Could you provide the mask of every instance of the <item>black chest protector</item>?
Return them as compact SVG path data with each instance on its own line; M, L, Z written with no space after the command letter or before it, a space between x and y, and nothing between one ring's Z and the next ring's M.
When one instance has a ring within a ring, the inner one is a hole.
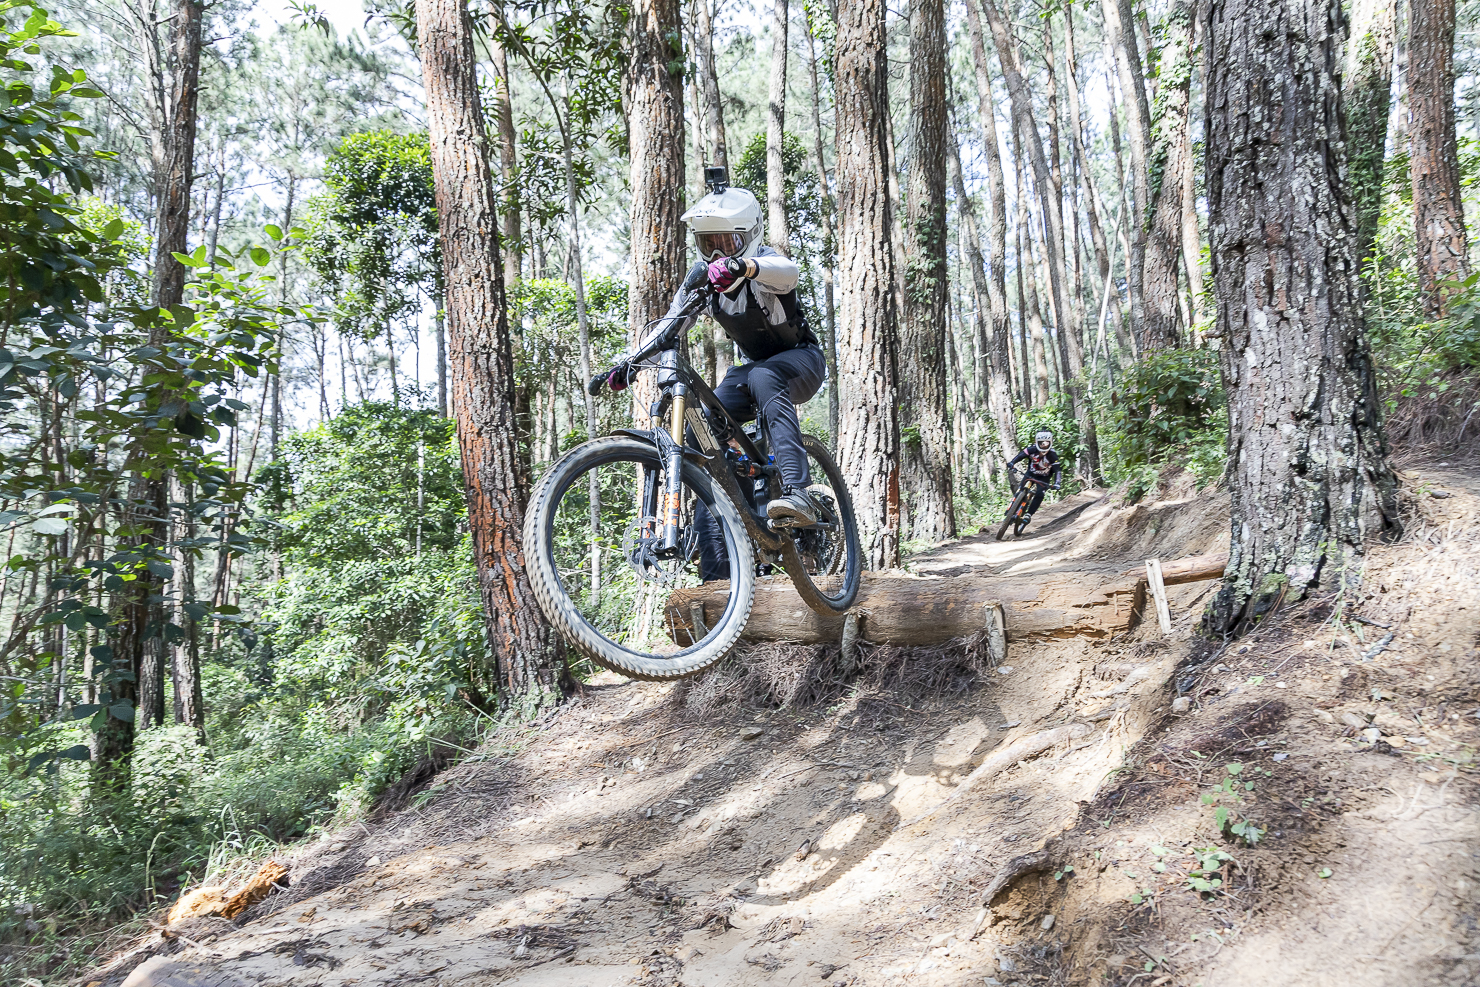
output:
M772 325L754 293L752 283L747 281L742 290L747 295L745 310L737 314L728 313L720 307L718 294L710 299L709 314L751 361L760 361L800 346L818 344L818 339L808 326L803 312L798 303L795 290L776 296L787 317L784 322Z

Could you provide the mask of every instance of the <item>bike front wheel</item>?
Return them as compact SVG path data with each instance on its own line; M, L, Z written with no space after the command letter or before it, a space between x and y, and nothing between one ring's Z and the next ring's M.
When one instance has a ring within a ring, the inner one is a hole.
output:
M738 508L698 464L682 463L678 544L666 547L655 505L662 502L667 472L655 445L630 436L610 436L583 443L557 462L535 488L524 529L527 570L542 610L555 628L581 654L598 665L635 679L668 680L691 676L714 664L731 650L747 623L755 595L754 550ZM703 583L700 555L708 555L721 570L729 578Z
M1024 482L1019 488L1009 508L1006 516L997 531L995 540L1003 541L1010 529L1015 537L1025 529L1026 523L1021 520L1020 516L1026 500L1026 485Z
M797 592L812 610L824 615L844 614L855 603L861 584L863 566L860 535L849 492L840 470L824 444L812 435L802 435L802 446L808 457L811 479L807 492L818 509L818 524L794 530L782 553L783 564Z

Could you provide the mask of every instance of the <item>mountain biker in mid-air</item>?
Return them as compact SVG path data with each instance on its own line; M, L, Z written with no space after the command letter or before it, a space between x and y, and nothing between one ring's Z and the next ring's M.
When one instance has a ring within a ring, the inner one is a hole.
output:
M705 169L711 192L681 217L691 229L710 284L716 289L708 311L749 362L730 368L714 393L726 410L740 422L752 421L758 412L764 420L769 447L782 477L783 494L767 503L765 513L775 526L805 526L817 523L816 507L805 492L811 480L795 407L814 396L825 380L825 360L817 337L808 326L796 295L799 273L797 263L761 241L763 224L760 206L751 191L730 187L723 169ZM729 567L718 526L700 504L696 519L700 534L700 567L702 579L723 578ZM684 306L687 293L681 290L669 310L670 317Z
M1035 481L1032 496L1022 521L1024 525L1029 522L1040 505L1049 484L1055 491L1061 488L1061 466L1059 454L1052 448L1053 436L1051 431L1043 430L1037 432L1033 443L1023 449L1007 464L1009 471L1020 462L1028 461L1022 482Z

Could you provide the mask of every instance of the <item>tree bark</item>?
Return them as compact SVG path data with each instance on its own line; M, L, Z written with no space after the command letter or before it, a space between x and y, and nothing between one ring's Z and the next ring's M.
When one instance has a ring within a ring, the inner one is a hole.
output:
M1344 24L1338 0L1295 0L1276 6L1257 0L1210 0L1206 23L1211 56L1206 97L1207 178L1217 319L1230 421L1231 551L1226 579L1205 618L1211 633L1236 634L1289 597L1297 598L1313 588L1350 588L1358 582L1367 535L1399 532L1396 480L1389 466L1375 376L1360 313L1355 223L1347 196L1343 117L1339 87L1339 60Z
M1190 40L1193 12L1190 0L1175 0L1165 22L1165 42L1159 57L1155 136L1150 165L1150 217L1143 263L1144 312L1141 336L1142 351L1176 348L1181 342L1179 263L1182 255L1184 195L1184 170L1192 168L1189 111L1191 75Z
M1347 46L1343 79L1343 94L1347 117L1350 183L1356 221L1358 258L1365 262L1374 249L1382 200L1385 153L1391 104L1393 56L1397 32L1398 0L1356 0L1351 7L1351 31Z
M696 71L701 92L701 105L704 115L704 130L710 164L728 167L725 130L722 104L713 51L710 0L695 0L696 21L693 32L695 41Z
M1125 103L1131 163L1131 193L1133 222L1129 223L1130 247L1128 254L1127 284L1129 296L1132 334L1139 337L1143 330L1144 306L1142 275L1146 241L1146 219L1149 209L1150 184L1148 166L1148 149L1152 125L1143 69L1128 0L1102 0L1107 39L1114 51L1113 57L1118 70L1121 94Z
M635 344L646 322L665 313L685 273L685 227L680 218L684 199L685 143L681 52L675 42L680 38L679 0L634 0L628 26L629 63L625 80L629 130L631 205L631 281L629 287L629 331ZM654 392L650 374L643 376L632 388L635 413L640 421L647 421Z
M1065 52L1071 123L1071 135L1074 155L1078 161L1085 192L1086 213L1097 271L1103 285L1108 285L1114 292L1112 263L1099 211L1101 199L1093 173L1084 137L1083 120L1077 74L1077 61L1072 11L1072 6L1067 11L1065 21ZM1116 303L1110 308L1118 339L1125 334L1118 291L1114 291Z
M1417 0L1410 4L1411 15L1409 62L1410 162L1419 280L1426 316L1439 318L1446 312L1447 300L1455 291L1446 284L1464 279L1469 273L1467 234L1462 204L1454 108L1454 46L1456 9L1455 0Z
M903 469L909 537L934 542L955 537L947 349L949 279L946 261L946 154L947 128L945 16L943 0L911 0L909 9L911 138L907 187L905 243L905 312L900 334L902 352L908 355L900 381Z
M786 87L789 13L788 0L773 0L772 49L769 86L766 154L768 225L769 242L779 251L788 257L791 253L789 224L786 211L784 151Z
M959 235L962 257L971 274L976 312L975 334L980 352L978 366L989 415L995 428L999 451L1007 461L1016 455L1016 430L1008 371L1008 335L1010 328L1005 317L999 321L996 310L999 301L992 298L993 291L982 254L974 204L965 187L957 148L953 142L948 162L959 213Z
M154 180L158 211L155 272L153 284L155 303L166 308L182 303L186 269L172 254L188 252L189 221L199 98L199 74L204 4L198 0L174 0L167 65L168 89L159 98L163 105L155 109L160 119L153 151Z
M882 569L899 565L899 490L898 351L897 276L893 238L893 202L889 194L888 83L884 0L858 0L840 7L836 47L837 153L840 293L839 386L842 402L837 446L860 526L864 558L869 568Z
M521 211L516 180L517 166L517 136L512 113L512 85L508 67L507 52L495 39L491 46L496 77L493 89L499 138L500 179L504 193L500 209L502 220L504 278L506 295L512 295L521 274L522 263L521 232Z
M525 572L521 540L525 495L514 423L514 368L497 237L497 194L490 167L490 152L476 77L472 25L463 0L417 0L417 18L446 291L446 315L454 410L493 673L510 698L559 692L566 674Z
M838 377L834 275L834 251L836 247L832 217L834 204L829 184L824 155L820 107L821 95L818 79L815 41L811 28L809 11L804 22L808 49L808 66L813 98L812 105L815 163L823 199L820 212L823 237L821 262L824 284L824 315L826 335L825 352L829 376L828 400L829 404L829 438L835 450L838 433L840 407L837 383Z

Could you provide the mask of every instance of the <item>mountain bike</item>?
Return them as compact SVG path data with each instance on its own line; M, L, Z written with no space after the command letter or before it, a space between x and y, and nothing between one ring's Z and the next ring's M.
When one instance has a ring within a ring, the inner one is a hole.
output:
M996 541L1003 541L1010 528L1014 538L1020 536L1026 528L1030 520L1027 515L1027 508L1035 491L1028 485L1032 483L1046 489L1049 485L1047 480L1035 478L1025 472L1017 484L1015 496L1009 507L1005 517L996 534Z
M782 493L781 475L768 453L763 421L745 425L730 415L684 356L683 341L713 293L699 263L684 281L681 310L648 323L639 344L615 365L590 379L588 393L623 389L642 372L655 372L658 398L648 407L655 428L624 428L576 446L554 464L533 490L524 530L526 568L541 607L550 622L578 652L598 665L636 679L669 680L693 675L716 663L734 647L749 618L759 577L781 568L804 603L821 615L841 615L854 604L862 578L860 538L848 489L826 445L812 435L802 436L812 481L805 490L817 512L815 524L786 527L765 517L766 503ZM723 573L727 579L701 580L701 554L708 551L711 574Z

